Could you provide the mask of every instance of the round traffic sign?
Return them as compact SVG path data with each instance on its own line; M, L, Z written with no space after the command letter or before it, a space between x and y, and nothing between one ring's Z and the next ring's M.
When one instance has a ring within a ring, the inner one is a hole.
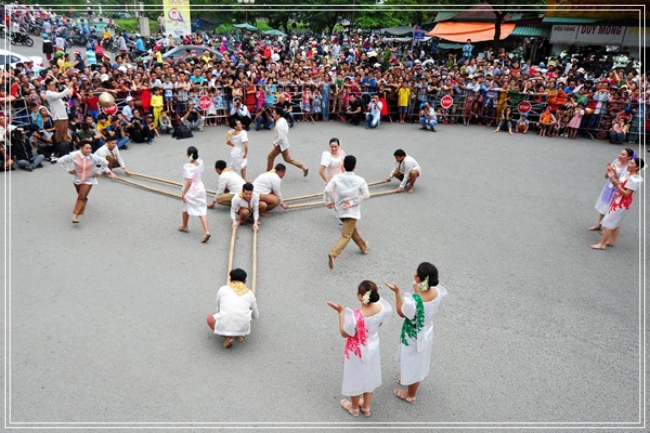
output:
M113 103L112 105L106 107L102 107L103 112L108 115L114 115L117 113L118 109L118 108L117 104Z
M199 98L199 104L200 108L204 109L208 109L210 107L211 103L211 101L209 97L207 96L203 96Z
M527 101L522 101L518 106L518 110L520 114L525 114L531 111L532 107L531 103Z
M453 98L449 95L447 95L442 98L440 103L442 107L442 108L446 109L450 108L453 104Z

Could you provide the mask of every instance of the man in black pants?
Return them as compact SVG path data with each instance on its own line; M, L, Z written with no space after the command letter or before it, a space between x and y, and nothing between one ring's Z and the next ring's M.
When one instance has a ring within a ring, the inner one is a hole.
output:
M346 112L347 120L355 126L360 124L360 123L365 117L362 105L360 99L353 94L350 97L350 105Z

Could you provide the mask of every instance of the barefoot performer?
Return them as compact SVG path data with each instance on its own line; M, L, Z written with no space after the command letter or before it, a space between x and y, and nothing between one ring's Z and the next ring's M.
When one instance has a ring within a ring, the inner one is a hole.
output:
M329 267L333 269L336 258L340 255L351 239L357 244L363 254L367 254L368 249L368 245L360 236L356 228L356 223L361 217L360 205L363 200L369 198L369 193L368 186L364 178L357 176L354 172L356 165L356 158L351 155L347 155L344 159L344 166L345 172L334 176L328 183L325 189L324 196L326 207L330 209L334 208L337 216L343 223L341 236L328 255Z
M349 308L345 308L339 303L328 302L329 306L338 312L339 320L339 330L342 337L347 339L344 354L344 368L342 386L342 394L350 397L350 399L342 399L340 403L342 407L355 417L359 416L360 409L366 417L371 416L371 404L374 390L382 384L378 328L383 324L388 323L392 314L392 308L387 302L380 298L377 285L373 281L363 280L357 288L357 298L360 303L360 308L354 311Z
M264 216L268 216L268 212L280 205L283 209L287 209L289 207L282 201L281 186L282 180L286 174L286 166L280 163L275 166L275 169L274 169L261 174L254 180L254 190L260 194L260 203L264 202L262 214Z
M256 232L259 227L259 216L260 210L265 211L266 207L266 203L260 201L260 195L254 191L254 185L250 183L244 184L241 192L234 196L232 200L230 216L233 222L232 225L233 229L240 225L245 224L251 217L253 221L253 228Z
M389 183L393 177L394 177L401 181L400 186L396 189L397 193L402 192L409 184L408 191L409 195L414 192L414 184L421 173L421 169L417 162L413 157L409 156L401 149L397 149L394 153L394 157L396 162L395 167L388 178L386 179Z
M182 225L177 229L185 233L189 232L188 226L189 216L198 216L203 227L204 232L204 236L201 242L205 243L210 239L211 235L208 228L207 211L207 203L206 190L201 178L204 168L204 163L199 157L197 148L191 145L187 150L187 155L190 160L183 165L183 176L184 180L181 197L183 202Z
M230 206L234 195L242 191L242 187L246 182L242 177L231 169L227 167L226 162L222 160L217 160L215 164L215 170L219 176L219 183L218 190L216 191L214 200L208 205L208 208L214 208L215 204L218 204L224 206Z
M400 367L400 374L398 382L402 385L408 386L407 390L395 389L393 394L408 403L415 404L417 390L420 382L428 376L430 371L430 361L434 336L434 325L433 320L439 309L441 303L447 292L445 288L439 285L438 270L432 263L422 262L415 272L413 284L414 294L404 293L401 298L399 287L394 283L385 282L388 288L394 292L396 297L396 310L400 317L404 317L398 354L398 360Z
M77 198L73 212L72 223L79 223L78 215L83 215L88 200L88 196L93 185L97 185L97 179L102 173L106 173L109 178L116 178L115 174L108 168L108 161L102 157L92 154L92 146L90 142L85 142L80 146L79 150L70 153L58 159L58 163L69 173L73 176L74 185L77 192Z
M207 325L218 335L224 336L224 341L223 346L227 348L231 347L235 340L239 342L243 342L246 335L249 335L251 331L251 320L259 318L259 313L255 296L246 285L247 273L243 270L238 268L232 270L229 275L229 283L218 290L216 297L216 313L207 316Z
M267 170L270 171L273 166L275 158L280 154L282 154L284 161L301 169L304 176L308 176L309 168L305 167L301 162L291 157L288 150L290 145L288 139L289 128L286 120L284 117L284 112L282 108L275 106L273 113L273 117L275 121L274 137L273 142L273 148L268 156L267 165Z
M234 124L233 130L229 131L226 137L226 144L232 148L231 153L231 161L230 166L232 170L239 174L242 178L246 179L246 170L248 159L247 160L248 150L248 137L247 132L243 130L241 121L236 120Z

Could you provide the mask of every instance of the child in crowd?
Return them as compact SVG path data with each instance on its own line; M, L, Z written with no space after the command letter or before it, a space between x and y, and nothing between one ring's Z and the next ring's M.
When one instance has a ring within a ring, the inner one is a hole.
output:
M573 112L573 115L567 127L568 131L568 138L572 139L576 139L582 120L585 113L584 109L584 105L582 103L578 103Z
M528 132L529 126L529 122L527 114L521 114L516 124L515 131L515 132L520 133L526 134Z
M551 107L547 106L544 112L540 115L539 125L540 129L539 136L542 137L546 136L550 132L551 132L553 127L557 122L556 118L551 111Z
M158 131L163 134L167 134L172 132L173 127L172 126L171 120L167 113L167 111L163 111L159 119Z
M301 110L303 115L302 119L305 121L310 120L314 123L314 119L312 115L312 92L309 86L305 86L304 91L303 89L300 105Z
M312 111L316 120L319 120L319 116L321 115L322 111L323 97L320 90L317 88L314 92L313 96L312 105Z

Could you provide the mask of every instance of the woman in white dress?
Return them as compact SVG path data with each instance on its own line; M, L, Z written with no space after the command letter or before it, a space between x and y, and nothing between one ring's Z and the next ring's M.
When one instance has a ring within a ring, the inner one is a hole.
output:
M328 305L339 313L339 330L342 336L347 339L344 354L344 368L342 386L342 394L350 396L350 400L343 398L339 404L353 416L359 416L360 409L365 416L370 416L373 391L382 384L378 329L383 323L388 323L392 313L392 308L387 302L380 298L376 284L371 281L365 280L360 283L356 296L361 304L360 309L354 311L349 308L345 308L339 303L328 302Z
M344 172L343 167L343 160L345 157L345 152L340 147L340 143L338 138L332 138L329 143L330 150L322 153L321 162L319 172L320 176L324 180L326 184L337 174Z
M109 169L107 160L92 153L92 146L88 141L79 146L79 150L72 152L58 159L58 163L70 174L73 176L73 181L77 194L77 198L73 212L72 224L79 224L79 215L83 215L88 200L88 196L93 185L97 185L97 178L102 173L106 173L109 177L114 178L115 174Z
M408 386L407 390L399 389L394 389L394 395L411 404L415 404L418 386L428 375L430 371L430 361L434 337L434 324L433 320L438 311L443 298L447 295L446 289L439 285L438 270L432 263L422 262L415 272L413 284L414 294L406 293L400 298L400 290L395 283L384 282L396 294L396 310L399 315L404 318L398 353L398 360L400 367L400 376L398 381L401 385Z
M207 201L206 190L201 178L204 168L204 164L198 155L198 151L194 146L190 146L187 150L188 162L183 165L183 176L184 180L181 197L183 202L182 224L178 230L182 232L189 232L188 226L189 216L198 216L205 232L201 243L205 243L210 239L211 235L208 228L207 211Z
M602 232L600 242L589 247L593 249L603 250L608 246L613 247L619 234L622 222L627 214L633 201L634 192L640 188L643 178L637 173L643 168L645 164L643 159L636 157L628 161L627 170L622 176L618 176L616 170L612 167L608 168L609 178L616 191L611 201L609 208L602 221Z
M242 122L238 120L234 124L233 129L229 131L226 137L226 144L232 148L231 153L231 158L230 168L234 171L240 174L243 179L246 179L246 174L248 147L248 139L247 132L243 130Z
M207 320L208 326L218 335L224 336L224 341L223 346L227 348L231 347L235 340L240 342L244 341L245 336L250 334L251 330L251 320L259 318L259 313L255 295L247 288L246 283L247 273L243 270L238 268L231 271L229 284L221 287L217 293L216 300L216 313L208 315Z
M629 160L636 156L632 148L624 148L619 154L618 158L611 163L608 163L605 175L606 182L600 194L595 207L599 214L599 218L597 224L589 228L589 231L596 231L601 229L601 223L604 216L608 210L612 199L616 191L609 178L609 174L608 173L610 168L614 169L618 177L622 177L627 169L627 167Z

